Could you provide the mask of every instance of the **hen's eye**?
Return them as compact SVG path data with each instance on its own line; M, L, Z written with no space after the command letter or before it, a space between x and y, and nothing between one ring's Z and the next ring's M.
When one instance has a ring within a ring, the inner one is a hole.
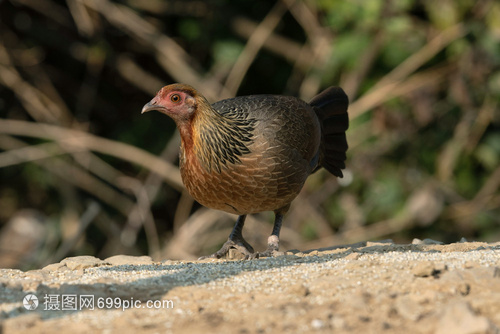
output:
M170 98L173 103L177 103L180 102L181 98L179 94L172 94Z

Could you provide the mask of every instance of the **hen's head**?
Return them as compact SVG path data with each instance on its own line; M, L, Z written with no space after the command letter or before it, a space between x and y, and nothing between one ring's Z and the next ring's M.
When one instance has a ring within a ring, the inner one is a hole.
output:
M153 110L159 111L169 116L178 124L190 120L194 115L200 104L208 104L203 96L196 91L193 87L183 84L174 84L163 87L153 99L142 108L142 113L143 113Z

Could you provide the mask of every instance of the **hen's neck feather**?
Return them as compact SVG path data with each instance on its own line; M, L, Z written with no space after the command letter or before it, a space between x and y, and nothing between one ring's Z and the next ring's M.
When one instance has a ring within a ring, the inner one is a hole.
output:
M222 113L216 110L206 102L206 104L198 105L198 109L191 123L193 140L192 151L196 156L201 165L209 172L216 172L220 173L228 164L237 164L241 162L240 157L251 152L248 146L253 142L253 133L255 126L256 120L252 118L246 113L238 112L229 110Z

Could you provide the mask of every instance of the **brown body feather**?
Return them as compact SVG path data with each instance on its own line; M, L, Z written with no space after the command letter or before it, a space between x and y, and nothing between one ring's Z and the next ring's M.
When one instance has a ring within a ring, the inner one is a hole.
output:
M181 152L181 175L188 190L195 199L205 206L238 214L246 214L279 209L289 204L297 195L314 167L311 162L319 150L320 140L320 125L312 107L304 102L292 97L262 95L243 97L221 101L213 105L213 109L197 112L192 121L193 127L193 149ZM302 133L302 136L290 136L291 133Z

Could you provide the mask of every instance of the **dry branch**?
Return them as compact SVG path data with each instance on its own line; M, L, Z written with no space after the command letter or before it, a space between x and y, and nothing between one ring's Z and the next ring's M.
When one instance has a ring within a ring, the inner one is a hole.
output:
M226 93L222 96L226 98L235 96L247 71L265 42L280 21L286 10L286 8L279 0L267 15L257 27L249 38L245 47L233 66L229 74L225 83Z
M176 189L180 191L183 187L178 168L167 162L162 160L147 152L136 147L123 143L103 138L80 131L68 129L52 125L21 121L9 120L0 120L0 133L37 138L49 139L60 142L65 147L73 147L79 151L83 148L88 150L113 156L136 164L152 171L162 176L166 182Z
M224 94L224 89L220 83L209 78L205 78L195 69L200 67L192 57L188 54L172 39L164 34L160 33L153 25L138 15L132 10L125 6L113 3L107 0L78 0L87 6L98 12L111 23L128 34L132 37L142 42L147 44L156 51L159 62L172 77L177 81L189 84L196 87L201 91L210 99L217 100L221 93Z

